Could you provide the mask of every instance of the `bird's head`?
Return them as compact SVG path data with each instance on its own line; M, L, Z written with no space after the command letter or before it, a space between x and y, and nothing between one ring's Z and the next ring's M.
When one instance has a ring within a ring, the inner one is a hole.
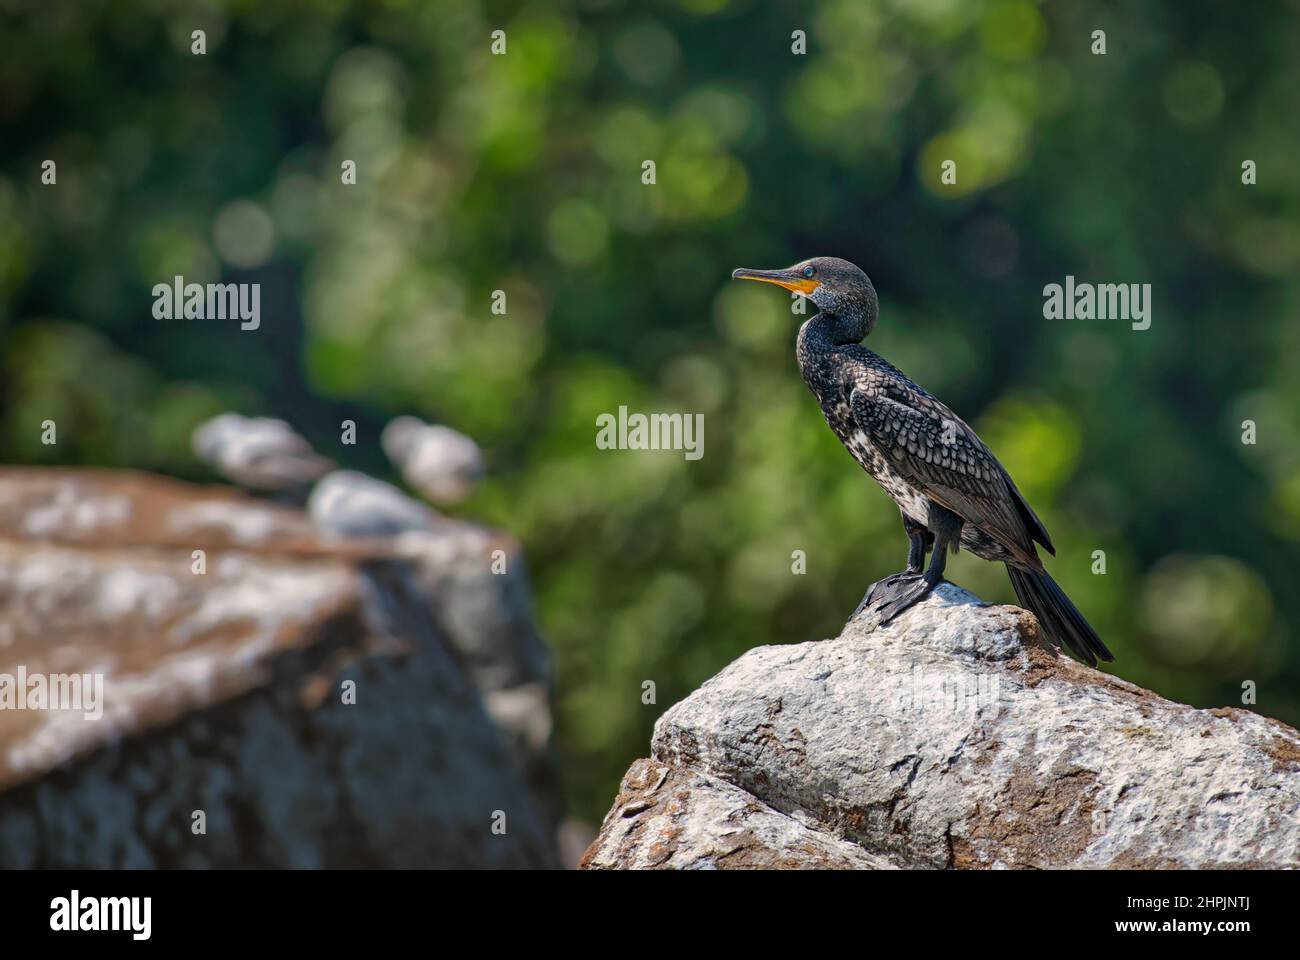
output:
M803 261L785 269L769 270L735 269L732 278L772 283L808 298L822 311L844 319L862 332L854 339L860 340L868 334L875 322L878 308L875 289L867 275L853 263L834 257L817 257Z

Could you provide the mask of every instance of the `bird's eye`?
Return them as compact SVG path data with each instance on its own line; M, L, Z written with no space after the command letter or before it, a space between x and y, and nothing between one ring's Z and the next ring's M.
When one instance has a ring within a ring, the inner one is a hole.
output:
M811 279L815 274L815 268L810 265L804 268L802 272L803 277Z

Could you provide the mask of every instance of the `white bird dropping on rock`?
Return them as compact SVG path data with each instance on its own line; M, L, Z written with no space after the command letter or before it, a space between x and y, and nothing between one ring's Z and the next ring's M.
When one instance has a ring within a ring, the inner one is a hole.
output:
M206 421L193 432L192 443L195 454L225 478L244 488L261 491L283 491L303 488L333 468L334 462L316 453L307 441L282 420L267 418L249 418L233 413L226 413Z
M427 424L414 417L404 416L391 421L380 436L383 449L406 483L435 504L452 505L466 498L484 473L481 450L471 438L447 426Z
M392 485L358 472L343 470L330 473L315 486L308 500L307 511L313 522L322 531L348 537L390 536L411 530L430 530L435 526L436 515L426 506L414 500Z

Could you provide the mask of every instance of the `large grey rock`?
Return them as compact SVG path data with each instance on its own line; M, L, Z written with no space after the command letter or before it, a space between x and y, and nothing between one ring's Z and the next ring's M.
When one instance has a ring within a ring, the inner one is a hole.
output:
M103 677L103 712L0 708L0 867L404 866L558 867L556 839L560 805L550 740L550 700L525 692L550 686L544 646L531 621L517 544L496 532L446 519L415 544L392 538L357 540L326 535L303 513L227 490L114 471L0 470L0 676L94 673ZM495 550L504 551L508 574L491 574ZM464 600L445 587L455 583L477 584ZM206 817L206 834L192 831L196 810ZM355 683L355 702L344 702L344 683ZM507 711L496 700L523 691ZM480 651L474 667L466 666L465 649Z
M684 865L710 859L713 840L702 839L717 816L707 809L722 784L754 801L727 821L736 828L777 815L896 866L919 868L1065 867L1300 867L1300 733L1243 709L1196 710L1049 652L1032 615L1016 607L988 605L948 584L884 628L868 618L850 623L836 640L752 649L659 719L652 742L652 761L683 785L671 801L688 812L677 818L678 844L666 860L649 848L669 800L652 796L641 810L616 803L585 861L588 866Z

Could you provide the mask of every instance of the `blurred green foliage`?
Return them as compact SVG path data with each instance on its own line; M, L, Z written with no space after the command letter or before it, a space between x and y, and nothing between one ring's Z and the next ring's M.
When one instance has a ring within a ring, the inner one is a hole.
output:
M840 449L798 376L791 345L800 319L778 290L728 283L728 270L830 254L857 261L877 282L884 309L870 344L965 415L998 453L1051 529L1060 553L1050 568L1116 651L1119 675L1191 703L1240 705L1243 681L1258 683L1258 711L1300 722L1300 595L1294 585L1300 529L1300 124L1300 20L1280 7L1210 3L1042 4L1017 0L882 0L505 3L330 0L57 4L0 0L0 325L4 345L0 439L7 462L121 465L207 478L188 450L189 428L219 409L284 416L341 462L387 475L376 434L388 416L411 411L467 430L488 449L494 476L464 511L512 530L526 543L541 621L556 650L560 735L575 814L598 820L658 714L748 647L833 636L869 582L901 566L906 546L895 509ZM149 289L180 272L188 281L251 280L262 283L262 330L243 334L235 322L154 320ZM595 417L618 408L705 414L705 457L596 450ZM1152 283L1153 325L1138 333L1122 321L1044 321L1041 289L1069 274L1088 282ZM1002 569L959 555L950 576L993 601L1012 599ZM341 418L363 425L358 448L338 446ZM58 420L58 446L40 444L40 421ZM190 54L191 30L207 30L207 55ZM490 54L491 30L507 31L507 55ZM490 313L492 290L508 292L507 316ZM57 186L39 184L45 159L57 161ZM807 575L791 575L793 550L807 552ZM807 31L807 55L792 54L792 30ZM345 159L357 162L357 185L339 183ZM641 704L643 681L656 681L658 705ZM1241 183L1245 159L1257 162L1258 185ZM1091 53L1095 29L1107 31L1107 54ZM1092 574L1093 550L1106 551L1106 575ZM1258 443L1241 443L1245 419L1257 423ZM947 159L957 161L957 184L939 180ZM656 184L641 183L644 160L657 162Z

